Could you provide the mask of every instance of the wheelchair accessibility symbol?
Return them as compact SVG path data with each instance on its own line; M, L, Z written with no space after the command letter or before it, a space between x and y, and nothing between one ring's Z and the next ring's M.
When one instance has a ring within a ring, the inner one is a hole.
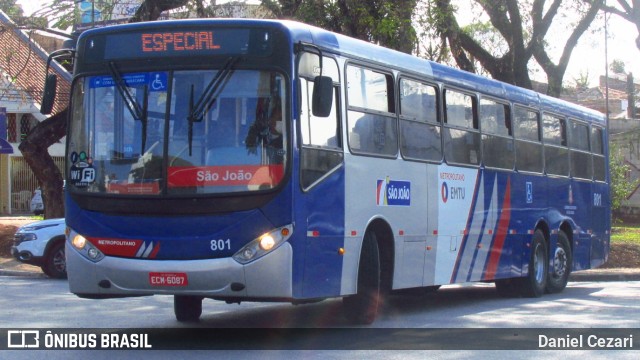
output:
M151 76L150 83L150 87L151 91L165 91L167 88L167 74L165 73L152 73Z

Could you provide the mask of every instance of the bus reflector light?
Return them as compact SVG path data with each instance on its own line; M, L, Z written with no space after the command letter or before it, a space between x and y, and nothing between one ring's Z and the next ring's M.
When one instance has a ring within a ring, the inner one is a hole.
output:
M344 255L345 253L345 249L343 248L339 248L338 252L340 256L341 255Z

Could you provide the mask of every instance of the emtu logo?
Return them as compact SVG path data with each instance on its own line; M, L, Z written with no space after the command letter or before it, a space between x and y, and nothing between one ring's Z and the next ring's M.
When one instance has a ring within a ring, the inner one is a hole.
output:
M449 191L448 186L446 182L443 182L442 184L441 191L441 195L443 203L447 203L449 195Z

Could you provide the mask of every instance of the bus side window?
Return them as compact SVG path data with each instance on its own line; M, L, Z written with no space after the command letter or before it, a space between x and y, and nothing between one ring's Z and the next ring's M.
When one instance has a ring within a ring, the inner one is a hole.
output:
M522 171L542 173L543 169L542 150L542 145L540 141L540 127L539 114L535 111L517 106L514 109L514 129L516 141L516 169Z
M477 111L477 99L471 95L447 89L444 94L445 109L444 149L446 162L461 164L479 165L481 160L480 157L480 136L478 128Z
M300 86L300 118L302 141L301 170L301 182L304 189L309 188L342 163L343 159L343 142L341 136L341 126L339 106L339 87L334 85L332 106L328 117L319 117L314 115L312 111L312 96L315 84L311 74L306 74L303 69L312 68L312 64L318 62L318 55L306 53L300 59L300 77L298 82ZM332 58L323 57L323 73L332 75L333 80L337 82L337 65Z
M569 139L570 151L570 169L572 177L588 180L591 180L593 176L593 168L592 157L589 151L590 146L589 141L589 128L587 124L580 123L572 119L569 124L569 131L570 135Z
M548 114L543 114L543 132L545 155L545 170L547 174L554 175L569 176L569 152L567 146L567 142L566 119Z
M398 138L395 114L393 78L391 75L353 65L347 65L347 81L348 115L349 143L350 149L355 153L378 155L388 157L396 157Z
M507 169L513 169L515 158L513 141L511 127L510 109L508 105L500 103L487 99L481 99L480 104L480 117L482 134L483 154L483 163L489 167Z
M417 81L406 79L401 79L400 84L400 133L401 153L405 158L421 160L442 161L441 129L438 123L438 100L437 96L438 92L434 86L421 83Z
M606 181L606 172L603 134L604 134L603 129L595 126L591 127L591 135L590 139L591 145L591 150L593 158L593 164L594 180L599 181Z

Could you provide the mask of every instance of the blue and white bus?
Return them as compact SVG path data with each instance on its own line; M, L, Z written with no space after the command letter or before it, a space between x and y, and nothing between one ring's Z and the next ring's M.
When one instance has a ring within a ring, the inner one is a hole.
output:
M173 295L175 315L178 321L197 321L202 313L202 300L310 302L341 296L347 317L355 323L372 323L385 296L396 290L472 282L493 282L502 295L535 297L564 290L571 271L598 267L608 259L610 230L607 131L603 115L563 101L299 23L284 21L200 19L120 25L85 31L77 42L68 126L66 180L67 265L70 291L81 297L98 299L162 294Z

